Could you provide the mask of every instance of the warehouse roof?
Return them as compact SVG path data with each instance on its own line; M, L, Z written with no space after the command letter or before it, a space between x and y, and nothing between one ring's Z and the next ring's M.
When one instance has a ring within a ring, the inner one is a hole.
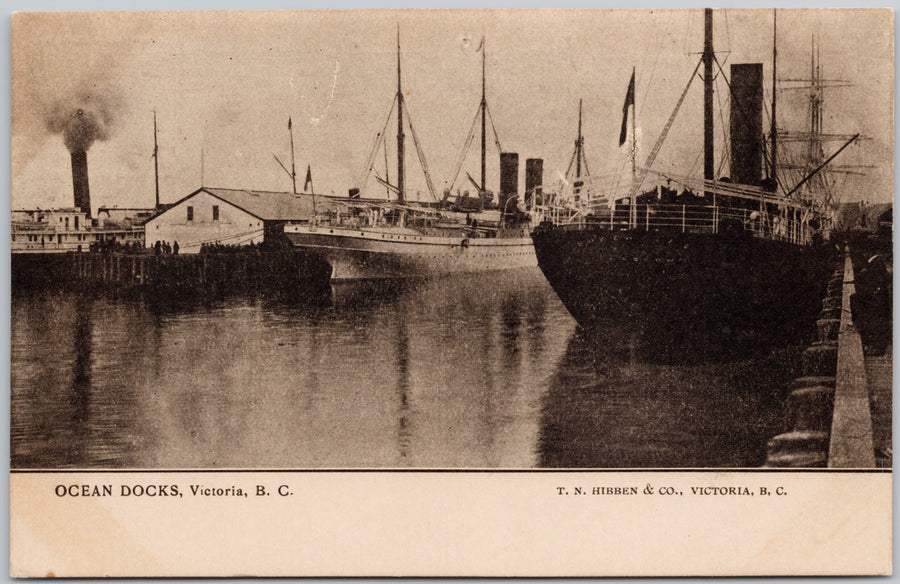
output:
M313 208L312 195L283 192L262 191L245 189L234 189L207 187L202 187L172 204L167 206L167 210L161 212L158 216L198 194L204 192L236 207L264 221L292 221L309 219ZM330 207L329 197L317 195L317 205L320 210L324 207Z

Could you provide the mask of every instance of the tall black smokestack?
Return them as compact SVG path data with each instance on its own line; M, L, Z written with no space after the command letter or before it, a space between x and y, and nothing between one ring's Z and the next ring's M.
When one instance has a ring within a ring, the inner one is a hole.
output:
M105 140L109 137L114 119L114 112L117 108L118 99L115 92L111 90L101 92L94 86L83 88L71 96L61 99L51 106L47 113L46 124L49 131L63 135L65 145L71 154L74 195L74 205L89 216L91 212L86 153L95 140Z
M541 188L543 180L542 174L543 160L535 158L526 159L525 182L525 199L530 203L532 199L538 199L541 194Z
M507 212L506 206L507 202L510 198L518 197L518 154L509 152L501 152L500 157L500 184L499 207L502 212Z
M762 174L762 129L763 67L761 63L731 64L731 83L732 99L730 117L731 155L731 180L737 183L752 185L758 185Z
M74 193L74 205L91 218L91 210L89 186L87 160L86 152L82 150L71 153L71 158Z

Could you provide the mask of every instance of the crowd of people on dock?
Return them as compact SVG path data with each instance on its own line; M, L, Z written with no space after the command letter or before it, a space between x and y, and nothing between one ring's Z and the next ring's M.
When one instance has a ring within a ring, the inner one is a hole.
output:
M89 252L100 253L142 253L146 251L142 243L137 241L125 243L110 239L91 242L89 248Z
M167 241L156 241L153 247L153 251L154 255L170 255L168 254L178 255L179 251L179 245L177 241L170 245Z
M180 249L177 240L171 244L164 241L157 241L151 248L147 248L139 241L125 243L114 240L102 240L90 243L89 251L95 253L126 253L130 254L151 253L155 255L178 255Z
M113 240L105 240L91 243L89 251L95 253L123 253L134 254L151 253L155 255L179 255L181 247L177 241L170 243L166 241L156 241L152 247L146 247L140 242L132 242L124 243ZM212 243L204 243L200 246L199 253L204 254L240 253L263 251L270 251L280 249L288 249L292 247L267 242L258 244L254 243L241 245Z
M203 243L200 248L200 254L207 254L234 253L239 252L244 253L257 250L260 247L254 243L242 245L211 243Z

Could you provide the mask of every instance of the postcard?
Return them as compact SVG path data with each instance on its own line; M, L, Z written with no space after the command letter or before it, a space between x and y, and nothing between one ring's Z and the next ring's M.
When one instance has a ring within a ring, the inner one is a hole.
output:
M11 27L11 268L10 570L13 577L373 576L633 576L884 575L892 572L892 390L893 12L886 9L502 9L15 12Z

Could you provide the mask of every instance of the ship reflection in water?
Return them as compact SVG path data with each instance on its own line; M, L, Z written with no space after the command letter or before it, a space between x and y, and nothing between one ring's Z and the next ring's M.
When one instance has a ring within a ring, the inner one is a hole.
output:
M749 356L726 360L701 361L697 358L675 365L666 353L650 360L646 343L637 342L638 334L615 334L626 330L621 322L601 335L588 338L583 332L574 333L542 400L539 466L591 468L756 467L764 463L766 439L780 432L784 417L782 388L786 386L797 366L797 348L776 348L765 356Z
M344 285L322 292L275 298L232 298L174 303L51 292L14 292L11 307L11 463L13 468L486 468L670 466L751 466L760 462L765 441L780 420L780 402L771 394L780 366L758 360L685 366L645 364L625 346L585 340L537 269L410 282ZM611 329L609 340L624 336Z

